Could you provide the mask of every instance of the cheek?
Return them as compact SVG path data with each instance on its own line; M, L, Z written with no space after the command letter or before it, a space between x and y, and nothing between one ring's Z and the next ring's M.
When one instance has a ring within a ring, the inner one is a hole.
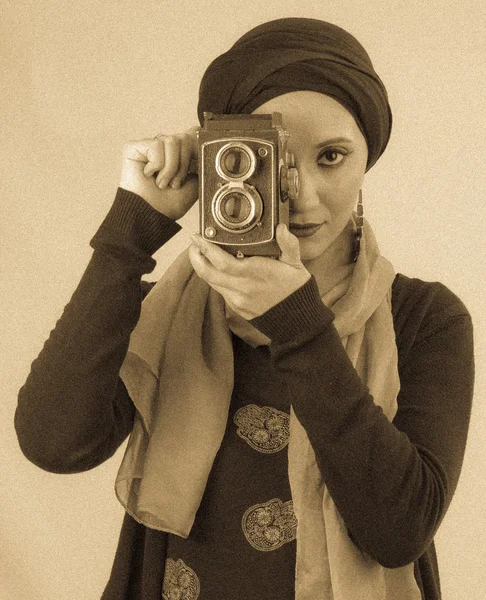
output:
M350 215L356 206L358 195L363 183L363 176L356 174L351 175L343 174L342 176L333 178L325 183L327 184L321 187L320 194L320 202L326 204L328 209L333 213L335 217L343 215Z
M346 211L351 211L357 202L359 192L362 187L364 179L366 164L366 154L357 151L355 156L350 156L342 168L337 168L331 173L328 181L330 193L335 203L335 209Z

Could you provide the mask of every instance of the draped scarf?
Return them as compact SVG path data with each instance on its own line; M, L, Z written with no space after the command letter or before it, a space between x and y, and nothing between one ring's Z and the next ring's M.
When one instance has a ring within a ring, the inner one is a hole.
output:
M144 300L139 321L131 337L128 351L120 374L136 407L134 425L115 483L117 497L127 512L145 526L188 538L205 489L211 468L225 432L233 387L233 358L232 332L254 346L272 342L243 318L228 310L222 297L194 273L186 250L174 262ZM420 600L420 593L414 578L413 564L397 569L387 569L357 548L350 539L345 525L321 477L314 452L304 429L291 407L288 468L294 511L297 518L295 600ZM399 384L395 338L391 308L391 287L394 277L393 267L380 253L371 228L366 220L358 263L336 270L333 284L321 290L324 281L319 258L306 265L319 284L322 300L335 314L334 323L351 362L390 422L396 413Z

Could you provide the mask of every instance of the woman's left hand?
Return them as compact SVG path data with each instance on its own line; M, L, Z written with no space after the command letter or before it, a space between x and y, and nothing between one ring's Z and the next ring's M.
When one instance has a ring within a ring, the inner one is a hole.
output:
M294 292L307 282L311 276L300 260L299 240L290 233L286 225L278 224L276 232L276 239L282 252L278 260L261 257L236 258L215 244L203 240L200 235L192 235L193 242L189 250L189 257L193 267L198 275L223 296L229 307L244 318L250 320L261 315Z

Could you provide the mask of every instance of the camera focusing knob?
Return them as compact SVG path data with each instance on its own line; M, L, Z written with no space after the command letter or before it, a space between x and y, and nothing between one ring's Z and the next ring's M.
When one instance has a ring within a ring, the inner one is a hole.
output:
M299 180L298 171L295 167L291 167L288 171L287 175L288 179L288 197L292 200L296 200L298 196L299 190Z
M282 201L296 200L298 196L299 186L299 180L298 171L296 167L295 157L293 153L286 151L285 154L285 162L281 169L281 177L280 182L282 197Z
M288 151L286 151L285 154L285 161L289 168L294 167L296 166L295 161L295 157L293 153Z
M289 181L288 174L289 170L287 166L283 165L280 172L280 186L281 198L282 202L286 202L289 198Z

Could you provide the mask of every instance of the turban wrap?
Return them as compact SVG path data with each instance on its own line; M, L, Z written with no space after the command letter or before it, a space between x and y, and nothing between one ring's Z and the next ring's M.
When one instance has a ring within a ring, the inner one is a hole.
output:
M226 52L215 59L209 66L203 76L199 92L198 115L201 125L205 111L221 114L251 113L259 106L273 98L292 91L306 90L320 92L333 98L343 105L353 116L366 140L368 148L367 171L379 159L387 144L391 133L392 117L386 90L363 46L350 34L336 25L315 19L301 18L284 18L265 23L254 28L244 35Z

